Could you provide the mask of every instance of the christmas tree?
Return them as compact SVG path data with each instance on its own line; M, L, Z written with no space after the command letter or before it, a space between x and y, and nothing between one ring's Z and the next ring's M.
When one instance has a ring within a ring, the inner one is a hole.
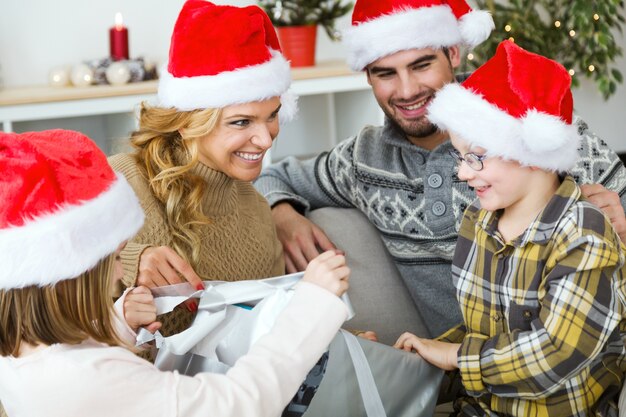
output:
M273 24L278 27L285 26L298 26L316 24L322 25L330 38L334 40L338 40L338 34L334 24L335 20L351 11L353 6L353 2L347 2L340 0L260 0L259 5L265 10Z
M510 39L525 49L551 58L559 62L567 68L572 76L572 85L577 86L581 76L592 78L605 99L615 93L618 83L622 83L623 77L620 71L614 67L614 62L617 57L622 56L622 50L615 40L614 34L622 34L624 4L623 0L510 0L506 1L486 0L475 0L477 7L492 12L495 24L495 30L487 41L468 53L465 62L469 69L478 67L494 54L497 46L503 39Z

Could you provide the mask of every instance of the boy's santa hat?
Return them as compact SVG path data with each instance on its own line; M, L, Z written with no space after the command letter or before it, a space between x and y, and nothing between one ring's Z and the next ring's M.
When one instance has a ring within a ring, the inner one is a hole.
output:
M463 0L357 0L352 15L352 27L343 32L343 38L348 50L348 63L353 70L360 71L371 63L385 56L407 49L438 48L459 45L475 46L486 40L495 26L491 16L487 11L474 10Z
M461 84L451 83L439 91L428 109L428 118L441 129L453 132L471 144L485 148L489 156L496 156L553 171L566 171L574 166L579 156L577 150L580 140L576 127L572 125L573 100L570 88L571 76L562 65L545 57L526 51L510 41L503 41L498 47L495 55Z
M182 111L211 108L222 108L229 105L258 101L280 96L282 105L280 116L282 122L292 119L296 112L296 97L288 90L291 83L290 65L283 57L275 30L266 13L257 6L239 7L214 4L204 0L188 0L184 5L175 24L171 40L168 66L161 73L158 90L158 96L162 106L175 108Z
M33 286L45 286L76 277L94 267L99 261L115 251L122 242L135 235L143 223L144 215L136 196L123 176L114 172L108 164L106 157L90 139L77 132L61 130L17 134L0 132L0 265L0 290Z

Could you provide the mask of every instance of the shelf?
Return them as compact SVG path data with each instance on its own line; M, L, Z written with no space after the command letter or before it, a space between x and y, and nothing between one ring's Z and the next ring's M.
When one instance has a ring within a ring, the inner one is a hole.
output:
M9 88L0 91L0 121L5 131L12 131L12 122L105 114L132 112L140 101L155 99L159 81L147 81L119 86L106 85L83 87L54 87L44 86ZM332 61L321 63L313 67L299 68L292 69L292 90L300 96L362 90L369 88L364 75L350 71L343 62Z
M0 91L0 122L4 132L47 129L60 127L84 131L106 150L115 152L119 149L111 141L121 138L122 142L135 127L136 120L133 113L142 101L156 103L158 84L156 80L118 86L60 87L41 86L8 88ZM342 61L319 62L315 67L296 68L291 71L293 92L301 97L299 106L301 110L298 119L281 129L282 139L272 149L278 157L295 154L311 154L325 150L337 143L338 139L357 130L359 126L380 118L378 108L368 91L370 87L364 74L351 71ZM271 155L269 151L265 161L271 161Z

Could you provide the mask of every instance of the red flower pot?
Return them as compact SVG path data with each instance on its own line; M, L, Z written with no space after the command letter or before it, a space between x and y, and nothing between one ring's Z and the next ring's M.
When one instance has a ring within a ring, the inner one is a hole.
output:
M302 67L315 65L315 55L316 41L317 25L307 25L305 26L295 26L277 27L277 32L282 51L286 59L290 61L292 67Z

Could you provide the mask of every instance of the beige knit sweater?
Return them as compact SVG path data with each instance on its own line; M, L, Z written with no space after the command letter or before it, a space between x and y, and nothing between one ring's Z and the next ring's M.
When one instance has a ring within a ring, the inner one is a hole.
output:
M201 234L201 258L194 269L203 280L217 280L232 281L265 278L284 274L285 270L282 248L276 234L268 203L254 188L251 183L235 180L221 173L198 163L193 172L206 180L206 192L203 203L204 213L211 219L212 223L203 227ZM128 287L135 285L140 257L144 249L151 246L171 246L172 241L166 225L164 207L150 192L147 178L133 156L129 154L117 154L108 159L114 170L123 174L138 196L146 216L145 223L137 235L129 241L121 255L124 268L123 284ZM166 317L160 317L163 322L162 332L166 335L177 333L185 329L190 323L192 316L184 307L180 307Z

